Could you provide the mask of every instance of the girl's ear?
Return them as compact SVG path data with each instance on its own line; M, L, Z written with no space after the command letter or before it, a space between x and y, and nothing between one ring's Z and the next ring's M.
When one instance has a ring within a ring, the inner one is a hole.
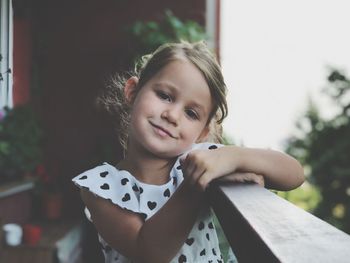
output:
M207 124L202 131L197 140L196 143L203 142L204 142L208 135L210 130L209 124Z
M136 96L137 92L137 85L139 81L139 80L137 77L133 76L134 77L130 77L126 82L124 88L124 92L126 99L128 102L129 103L133 103L134 100Z

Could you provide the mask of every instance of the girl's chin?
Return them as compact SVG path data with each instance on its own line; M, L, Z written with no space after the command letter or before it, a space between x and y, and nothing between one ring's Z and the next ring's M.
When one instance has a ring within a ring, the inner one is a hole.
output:
M171 147L171 145L167 144L161 144L163 145L155 144L157 145L151 144L153 145L145 145L146 150L152 154L153 155L163 159L166 158L174 158L180 155L184 152L187 150L180 147Z
M158 149L150 149L149 152L153 155L158 157L162 159L168 159L175 158L179 155L181 155L181 151L173 151Z

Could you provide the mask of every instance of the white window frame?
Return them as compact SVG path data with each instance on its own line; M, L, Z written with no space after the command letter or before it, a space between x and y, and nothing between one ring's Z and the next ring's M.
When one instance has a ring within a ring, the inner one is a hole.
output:
M208 36L207 44L210 49L214 51L219 62L220 63L221 63L221 59L220 54L221 53L220 46L221 48L220 41L220 21L221 4L221 0L206 0L206 32Z
M209 48L213 49L217 48L215 47L216 27L216 0L206 0L206 32L209 38L207 41L207 44Z
M0 64L0 71L2 78L0 81L0 110L6 106L12 109L13 105L13 15L12 0L1 0L0 9L0 53L2 57Z

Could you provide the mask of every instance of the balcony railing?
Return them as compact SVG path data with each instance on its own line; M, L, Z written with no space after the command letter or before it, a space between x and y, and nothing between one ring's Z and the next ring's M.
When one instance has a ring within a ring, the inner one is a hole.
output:
M325 262L350 262L350 236L318 218L294 205L266 189L257 185L251 184L237 184L235 185L212 185L209 189L209 195L214 210L219 220L226 237L232 248L237 258L239 263L252 262L283 262L287 263L291 262L304 263L316 262L320 263Z

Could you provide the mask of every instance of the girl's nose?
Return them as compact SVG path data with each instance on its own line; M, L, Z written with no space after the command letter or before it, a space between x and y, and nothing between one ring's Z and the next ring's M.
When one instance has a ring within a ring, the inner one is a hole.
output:
M172 124L176 126L178 125L179 120L181 112L181 110L177 107L172 107L163 111L161 115L162 118L165 119Z

